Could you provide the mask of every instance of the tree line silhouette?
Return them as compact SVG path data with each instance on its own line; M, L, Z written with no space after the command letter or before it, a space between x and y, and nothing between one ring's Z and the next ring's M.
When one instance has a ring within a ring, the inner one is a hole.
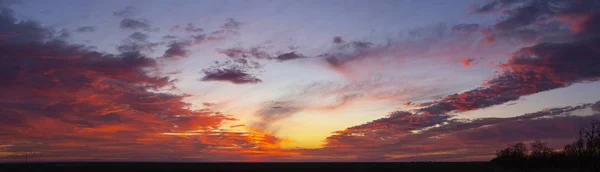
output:
M548 147L545 142L538 140L530 142L529 150L525 143L521 142L514 143L509 145L505 148L496 152L496 157L491 160L492 164L505 168L536 169L569 169L583 171L600 171L600 122L595 121L579 130L577 139L570 144L565 145L562 150L554 150Z

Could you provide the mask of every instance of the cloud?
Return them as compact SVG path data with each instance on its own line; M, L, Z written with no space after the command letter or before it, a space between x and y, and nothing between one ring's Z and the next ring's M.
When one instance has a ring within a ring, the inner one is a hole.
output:
M226 23L221 26L222 29L231 30L238 30L241 26L243 23L234 19L230 18L228 18Z
M593 18L585 18L578 24L579 32L564 34L569 36L557 42L542 42L521 48L513 54L507 62L496 65L502 70L478 88L444 97L430 102L416 104L417 110L393 112L390 116L340 131L327 139L326 146L334 148L345 148L363 151L373 154L374 148L387 144L395 146L402 144L408 144L401 138L412 139L418 139L410 133L417 131L435 131L442 126L451 126L455 121L450 119L450 113L457 113L484 108L516 100L523 96L568 86L574 83L597 81L600 77L600 72L596 67L600 62L600 52L595 50L600 46L600 38L597 30L592 30L598 25ZM480 11L489 11L493 8L509 8L510 12L497 23L488 32L503 33L495 35L494 39L512 38L517 37L522 38L521 31L529 30L536 34L541 33L546 34L547 25L539 26L540 18L552 18L565 13L576 13L580 16L596 16L599 11L579 9L591 5L591 1L582 1L578 3L571 1L564 1L567 5L557 6L549 1L525 1L523 5L512 8L513 1L493 1ZM511 135L499 138L490 138L488 133L469 132L454 141L441 139L430 142L423 142L428 144L451 143L459 144L468 143L475 135L478 142L497 139L523 139L538 136L558 137L565 136L557 133L542 133L546 131L557 131L555 130L540 130L529 126L544 127L561 127L566 124L570 130L591 118L598 118L596 114L591 117L558 117L550 119L536 119L535 123L532 117L520 122L514 121L506 129L493 127L493 129L502 130L502 134L526 134L518 131L535 130L529 135L519 136ZM552 110L548 113L554 114L559 112L590 107L590 104L585 106ZM463 156L484 155L484 152L471 152L467 151L463 153L451 153ZM491 129L486 125L480 125L482 131ZM468 122L463 125L469 125L488 120ZM355 53L362 56L347 56L350 57L364 57L365 52ZM509 140L497 140L503 144ZM456 150L459 148L453 147L446 150ZM564 33L565 29L556 32ZM563 25L568 23L553 23ZM549 41L554 39L541 39ZM484 144L480 146L490 146Z
M158 47L160 45L164 43L160 42L152 42L148 41L149 35L139 32L134 32L127 37L127 39L124 39L122 44L116 47L119 52L154 52L154 48Z
M255 114L259 119L259 121L252 126L256 128L264 130L269 126L280 120L291 117L293 114L298 112L303 109L302 108L296 107L290 102L270 102L257 111Z
M70 37L71 33L71 31L67 29L62 29L58 32L58 36L57 36L54 38L61 39L65 39Z
M153 52L155 47L156 47L160 44L156 43L142 42L137 42L125 41L125 43L116 47L117 51L122 52L122 53L125 52Z
M599 54L594 50L600 43L598 39L596 39L566 43L545 43L523 48L515 53L507 63L498 66L505 70L500 74L487 81L482 87L461 93L450 95L434 102L431 106L418 110L428 112L439 114L455 111L459 112L473 110L501 104L510 101L516 100L521 96L533 94L544 91L568 86L574 83L586 81L595 81L600 77L600 73L593 66L600 63L598 58Z
M184 29L186 32L201 32L204 30L201 28L195 27L192 23L188 23Z
M125 29L135 30L140 29L146 29L150 28L150 25L147 20L143 19L137 19L125 18L121 20L120 24L120 28Z
M225 55L231 59L222 62L216 66L212 66L208 69L203 70L205 76L200 80L205 81L229 81L236 84L247 83L258 83L263 81L248 73L250 71L262 68L262 64L258 60L273 60L280 62L303 58L307 58L306 56L294 52L282 53L281 52L275 53L269 53L264 46L256 46L248 49L240 48L217 49L216 52ZM224 68L223 66L228 66Z
M492 1L483 6L495 11L500 11L505 15L496 23L491 27L482 32L489 42L494 42L499 39L530 43L549 42L558 42L563 41L567 38L573 38L594 36L594 34L585 36L580 33L582 29L582 24L592 28L594 21L593 16L598 16L597 8L598 4L592 0L573 1L569 0L546 1L540 0L516 1L505 1ZM571 27L563 27L565 23L571 25ZM588 24L583 24L586 22L592 22Z
M518 2L522 2L524 1L516 0L493 0L486 4L476 8L474 10L475 13L487 13L492 12L498 9L499 8L504 8L514 4Z
M170 35L166 35L161 38L163 39L170 40L178 38L176 37L178 36Z
M131 17L137 14L137 9L133 6L127 6L117 11L113 12L113 16L122 17Z
M421 98L424 94L435 90L435 88L425 88L418 86L403 86L403 90L398 90L398 85L395 85L396 81L389 79L380 78L353 83L343 84L335 82L317 82L299 86L296 85L285 89L290 90L288 94L282 95L272 100L254 113L257 114L266 114L263 112L277 112L277 121L292 117L297 113L307 111L314 113L331 113L340 110L345 110L354 106L363 104L374 103L374 102L396 104L406 100L417 98ZM275 122L259 122L261 127L270 128ZM272 109L274 107L280 109ZM282 111L286 113L279 113Z
M288 53L281 54L275 57L276 60L277 58L277 61L286 61L296 59L305 58L307 57L300 54L295 53L297 52L290 52Z
M232 68L224 68L222 69L206 70L202 72L206 75L200 79L203 81L223 81L230 82L236 84L253 84L258 83L263 81L251 75L240 69Z
M269 60L275 60L279 62L287 61L296 59L307 58L307 57L301 54L295 52L279 53L269 53L264 46L256 46L248 49L240 48L238 47L234 48L222 49L216 49L217 53L223 54L231 58L238 59L245 59L250 60L248 59Z
M137 51L129 51L116 54L110 54L94 51L87 46L72 44L53 37L51 30L42 27L36 21L20 21L14 18L6 8L2 8L0 14L1 33L26 33L9 36L5 41L0 41L0 87L0 145L12 145L1 150L7 161L22 161L10 158L29 152L33 152L35 161L64 161L75 160L80 161L103 160L151 160L155 161L174 160L188 161L215 160L241 160L253 158L263 158L268 149L276 157L288 153L278 149L280 140L270 135L257 131L235 132L219 128L222 124L235 120L228 115L207 110L192 110L189 103L182 101L188 96L168 92L173 86L174 80L155 71L162 69L153 58L148 57Z
M337 132L333 135L328 137L324 148L308 152L307 154L329 156L354 156L353 160L378 161L450 161L457 159L463 161L483 161L491 159L494 151L509 143L539 139L549 142L551 147L561 149L563 145L572 141L579 128L588 124L590 120L600 119L600 114L588 114L584 116L578 116L571 114L577 110L590 108L591 104L585 104L579 106L554 108L510 118L484 118L473 120L464 120L458 119L448 120L444 123L433 127L422 129L430 119L422 120L423 116L415 116L408 114L395 114L395 121L388 121L394 123L403 123L403 125L380 125L367 128L350 128L346 130Z
M248 73L248 70L253 69L258 69L263 67L259 63L244 61L234 61L230 60L223 62L216 61L214 65L201 71L205 75L199 80L204 81L214 81L229 82L235 84L255 84L263 81Z
M193 25L194 24L189 23L184 30L191 34L183 38L178 40L173 40L179 38L175 36L169 35L163 36L163 39L168 39L172 40L164 54L162 58L169 59L177 59L187 57L190 53L188 49L194 46L206 44L211 42L223 40L227 38L236 34L239 28L239 24L235 27L228 27L228 30L224 30L222 27L219 29L209 33L198 33L204 31L204 29L198 28ZM236 21L232 19L228 19L227 23L223 25L232 25L231 22ZM180 28L177 25L176 28Z
M383 41L346 40L339 36L333 38L333 43L327 52L316 54L315 58L322 59L325 64L334 71L340 73L349 79L357 78L361 73L381 71L382 68L389 67L398 68L403 67L404 62L410 59L453 59L457 60L466 56L478 56L505 53L504 48L499 46L492 48L486 47L485 49L480 45L481 34L477 34L481 27L477 24L458 24L454 25L442 24L438 24L411 30ZM438 64L444 60L437 60Z
M121 29L130 30L138 30L142 29L147 31L151 30L150 27L151 27L148 20L139 18L134 18L137 14L137 9L133 6L126 6L126 7L120 10L113 12L113 16L114 16L122 18L119 24L119 25Z
M143 42L147 41L148 37L148 35L143 33L137 32L135 32L130 35L129 34L129 38L135 41L139 41Z
M458 24L453 26L452 26L451 30L456 32L465 33L472 33L478 31L480 28L479 24Z
M202 102L203 105L208 107L216 105L215 103L204 102L203 104Z
M338 44L344 43L345 42L341 36L337 36L333 38L333 43Z
M466 59L462 60L462 64L466 67L470 67L472 62L476 59L469 58L471 59Z
M257 47L253 47L247 50L240 48L219 49L216 50L217 52L225 55L232 58L246 58L265 59L273 58L270 54L263 50L265 48L258 46Z
M594 103L592 107L592 111L593 110L597 112L600 112L600 101L599 101L595 103Z
M188 43L180 42L174 42L170 44L169 45L163 56L163 57L168 59L171 58L183 58L188 56L189 55L189 51L184 49L190 45Z
M74 31L82 33L87 32L94 32L96 29L92 26L83 26L78 28Z

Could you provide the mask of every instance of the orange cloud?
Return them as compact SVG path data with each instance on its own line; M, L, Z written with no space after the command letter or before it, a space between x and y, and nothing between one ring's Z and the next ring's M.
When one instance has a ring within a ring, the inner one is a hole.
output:
M462 64L466 67L470 67L472 62L476 59L469 58L471 59L466 59L462 60Z
M207 110L192 110L189 103L183 102L186 95L164 92L173 87L174 79L149 72L160 70L161 66L155 60L136 51L129 51L118 54L109 54L93 51L85 47L54 39L51 35L43 34L49 31L35 22L20 22L8 13L1 13L3 19L0 23L7 31L19 31L24 30L28 33L11 37L9 41L0 42L0 88L0 113L3 120L0 121L0 145L12 145L3 149L0 155L17 158L27 152L36 152L30 158L36 161L50 161L73 160L82 161L105 160L208 160L212 161L229 160L257 160L287 155L293 152L279 149L282 140L266 133L254 130L234 131L224 129L220 126L235 119L228 115ZM227 28L238 27L229 24Z

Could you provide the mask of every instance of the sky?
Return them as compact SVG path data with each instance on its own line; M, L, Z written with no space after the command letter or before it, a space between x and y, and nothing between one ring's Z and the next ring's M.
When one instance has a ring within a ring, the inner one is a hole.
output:
M591 121L600 120L600 39L600 3L593 0L392 0L328 0L324 1L248 0L199 1L195 0L102 0L83 1L71 0L0 0L0 156L0 162L19 162L26 153L31 161L364 161L488 161L495 151L512 142L542 140L556 150L574 140L577 131Z

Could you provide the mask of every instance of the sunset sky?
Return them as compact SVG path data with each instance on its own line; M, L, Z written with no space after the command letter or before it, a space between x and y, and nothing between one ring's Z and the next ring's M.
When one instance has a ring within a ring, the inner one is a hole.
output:
M0 0L0 162L21 161L26 153L31 161L422 161L484 161L492 158L495 151L510 143L541 139L557 150L574 140L578 129L593 120L600 120L600 60L600 2L593 0L408 0L155 0Z

